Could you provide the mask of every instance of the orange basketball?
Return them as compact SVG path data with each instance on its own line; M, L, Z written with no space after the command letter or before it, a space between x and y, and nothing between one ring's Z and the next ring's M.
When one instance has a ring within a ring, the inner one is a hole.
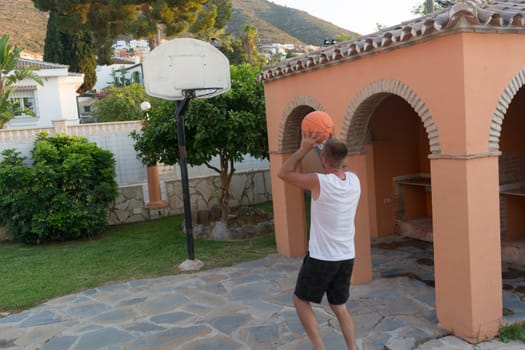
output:
M322 142L329 138L333 134L334 130L334 126L333 121L329 114L325 112L321 111L314 111L307 114L303 119L301 123L301 129L303 133L307 133L311 136L315 134L316 137Z

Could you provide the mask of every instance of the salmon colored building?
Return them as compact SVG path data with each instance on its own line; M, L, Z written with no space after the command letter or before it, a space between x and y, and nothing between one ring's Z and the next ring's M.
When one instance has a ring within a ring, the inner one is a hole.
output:
M311 54L286 60L264 68L260 76L265 89L274 207L274 219L278 251L287 256L301 256L306 252L307 240L303 191L280 180L276 175L283 162L300 146L300 124L303 117L312 110L324 110L333 117L338 138L346 142L351 153L346 162L361 180L362 194L356 219L357 235L357 253L353 283L365 283L371 280L371 238L400 233L434 241L436 311L440 326L473 343L495 337L502 322L502 249L525 239L525 92L522 88L525 84L525 1L459 1L453 7L350 41L323 48ZM303 169L315 167L313 155L303 163Z

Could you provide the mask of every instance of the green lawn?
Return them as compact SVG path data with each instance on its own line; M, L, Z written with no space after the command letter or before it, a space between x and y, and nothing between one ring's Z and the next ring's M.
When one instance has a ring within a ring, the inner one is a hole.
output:
M109 227L96 239L66 243L31 246L8 242L0 242L0 311L15 312L32 307L48 299L102 285L126 280L174 274L178 273L178 265L187 259L187 250L186 239L182 232L182 214L147 222ZM195 258L205 263L204 269L226 266L263 257L275 252L275 241L273 233L250 240L230 242L194 240ZM271 203L259 206L271 211Z

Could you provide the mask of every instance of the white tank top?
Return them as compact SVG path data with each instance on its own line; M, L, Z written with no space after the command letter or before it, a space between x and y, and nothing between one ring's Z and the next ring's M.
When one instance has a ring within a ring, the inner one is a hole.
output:
M334 174L317 174L320 184L320 194L317 200L311 199L311 211L309 249L309 253L312 258L328 261L337 261L351 259L355 258L355 247L354 243L355 229L354 219L361 191L358 177L352 172L345 172L346 179L342 180Z

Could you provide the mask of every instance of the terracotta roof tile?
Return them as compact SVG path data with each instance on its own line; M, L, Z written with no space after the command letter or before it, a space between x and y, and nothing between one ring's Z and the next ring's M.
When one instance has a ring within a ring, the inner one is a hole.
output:
M382 50L400 48L434 36L463 31L482 31L486 32L495 31L499 33L525 33L525 0L508 0L504 1L492 0L458 0L456 4L447 9L414 19L353 40L339 43L329 47L324 47L307 55L288 59L273 65L264 67L259 77L259 81L269 81L304 72L364 56Z
M64 69L64 68L68 69L69 67L68 65L64 65L60 64L46 62L27 59L22 58L18 58L17 68L30 67L35 67L40 70L43 69Z
M37 90L37 86L35 85L14 85L15 90L18 91L24 91L33 90Z

